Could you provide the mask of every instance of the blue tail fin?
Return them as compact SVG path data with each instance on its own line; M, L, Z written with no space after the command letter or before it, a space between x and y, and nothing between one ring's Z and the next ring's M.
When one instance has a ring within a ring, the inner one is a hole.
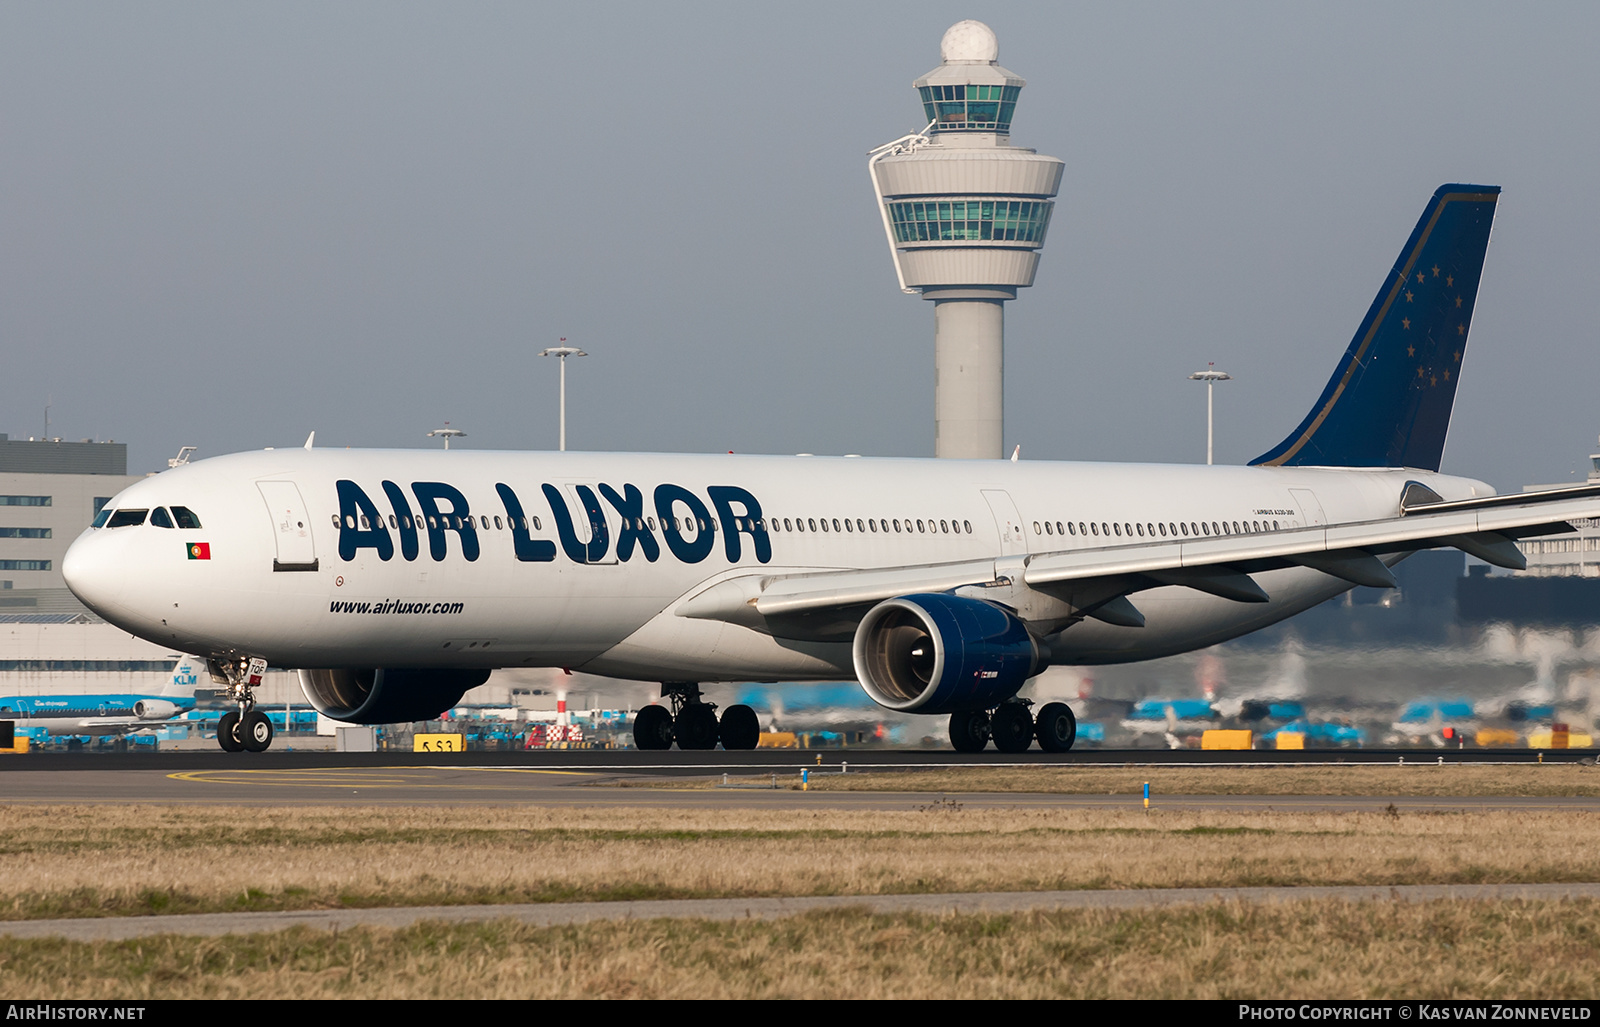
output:
M1273 466L1397 467L1439 470L1498 194L1500 187L1452 184L1439 187L1423 213L1390 274L1313 409L1286 439L1251 464Z

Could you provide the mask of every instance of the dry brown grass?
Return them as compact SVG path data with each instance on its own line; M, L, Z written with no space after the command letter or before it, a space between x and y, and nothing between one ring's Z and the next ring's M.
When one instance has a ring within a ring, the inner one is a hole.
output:
M1046 998L1264 998L1283 999L1482 998L1595 999L1600 989L1600 902L1300 903L1271 906L1224 904L1151 911L1074 911L1006 916L881 916L843 910L769 921L617 921L541 929L511 922L326 933L301 929L264 935L198 939L167 936L139 941L86 943L0 940L0 992L43 999L274 998L831 998L858 999Z
M840 775L836 760L830 766L815 768L808 787L819 791L1022 792L1066 794L1139 795L1148 781L1154 795L1284 795L1416 797L1600 797L1600 769L1575 763L1498 766L1455 764L1376 765L1330 764L1321 766L1153 767L1099 765L851 771ZM685 787L683 779L654 779L647 782L622 780L609 783L622 786ZM771 774L729 778L731 783L758 786L771 782ZM787 771L777 777L781 788L799 788L798 771ZM721 777L698 780L693 786L707 788L720 786Z
M441 808L9 807L0 835L0 919L261 909L622 899L1247 885L1465 883L1600 881L1600 812L1449 813L1187 812L1127 809L964 809L957 798L905 812L639 809Z

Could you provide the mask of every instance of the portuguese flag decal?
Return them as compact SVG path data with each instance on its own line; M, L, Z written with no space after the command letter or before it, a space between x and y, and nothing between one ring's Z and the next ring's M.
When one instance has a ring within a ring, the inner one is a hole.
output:
M211 552L209 543L205 542L195 542L186 544L187 555L189 560L211 560Z

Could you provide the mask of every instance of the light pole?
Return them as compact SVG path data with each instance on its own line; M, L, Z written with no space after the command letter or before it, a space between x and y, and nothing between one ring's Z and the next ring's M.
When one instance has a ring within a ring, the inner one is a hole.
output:
M1204 381L1207 385L1207 465L1213 465L1213 434L1214 412L1213 392L1215 383L1219 381L1233 380L1229 374L1216 370L1213 363L1208 363L1207 370L1194 373L1187 377L1191 380Z
M547 348L538 353L541 357L556 356L560 359L559 440L559 450L565 452L566 446L565 360L570 356L582 357L589 355L579 348L562 345L557 347ZM566 339L561 337L560 342L565 343Z
M451 428L447 420L443 428L433 430L427 433L427 437L442 437L444 442L444 448L447 452L450 447L450 440L453 438L465 437L467 433L459 429Z

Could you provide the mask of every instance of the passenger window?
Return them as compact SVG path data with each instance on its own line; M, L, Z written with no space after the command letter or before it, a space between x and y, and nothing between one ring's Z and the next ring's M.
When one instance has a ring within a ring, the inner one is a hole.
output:
M1099 532L1097 525L1091 523L1090 528L1093 535L1098 536Z
M1069 535L1076 535L1076 531L1074 526L1072 522L1067 522L1066 526Z
M177 528L190 530L202 528L200 520L189 508L181 506L175 506L170 509Z
M901 533L901 523L899 519L892 519L892 525L895 533Z
M106 527L115 528L127 526L136 526L144 523L148 513L148 509L123 509L115 512L108 521Z
M156 508L152 513L150 519L150 523L154 526L162 528L173 528L173 523L166 509L164 508Z
M1040 522L1034 522L1034 526L1036 535L1042 534L1042 531Z
M1139 537L1144 537L1144 529L1143 525L1136 525L1137 533Z
M837 533L840 529L840 522L836 517L833 522L833 530Z
M332 523L335 528L339 528L341 525L340 515L336 514L332 514Z

